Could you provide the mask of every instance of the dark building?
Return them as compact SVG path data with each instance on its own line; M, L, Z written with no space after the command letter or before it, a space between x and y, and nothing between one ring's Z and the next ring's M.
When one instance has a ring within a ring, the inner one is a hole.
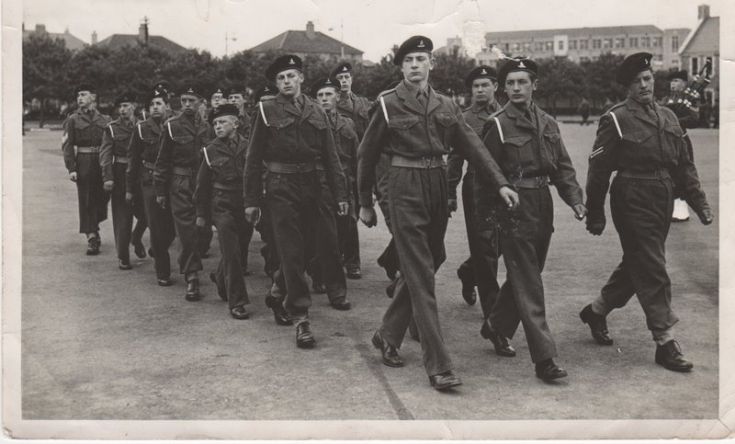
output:
M250 49L253 53L264 53L270 51L276 51L294 54L303 57L308 55L317 56L325 60L336 58L347 60L355 64L362 63L363 51L357 49L327 35L321 32L315 31L313 22L309 21L306 26L306 30L288 30Z
M138 34L114 34L96 43L96 31L92 37L94 44L114 50L127 46L135 47L138 46L148 46L158 48L170 53L174 53L186 51L187 49L163 36L153 35L149 35L148 19L145 17L139 27Z

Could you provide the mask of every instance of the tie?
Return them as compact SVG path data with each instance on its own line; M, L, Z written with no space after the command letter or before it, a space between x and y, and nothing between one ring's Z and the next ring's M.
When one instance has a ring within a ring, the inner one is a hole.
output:
M301 104L299 98L295 98L293 102L293 104L298 111L300 112L302 111Z
M418 96L417 94L417 99L420 105L425 109L428 107L428 90L424 91L419 91Z

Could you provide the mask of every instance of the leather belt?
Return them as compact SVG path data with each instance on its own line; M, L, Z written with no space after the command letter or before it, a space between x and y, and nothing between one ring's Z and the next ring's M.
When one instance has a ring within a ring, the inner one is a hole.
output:
M97 154L101 151L99 146L88 146L86 147L77 147L77 153L92 154Z
M127 157L117 156L113 156L113 161L114 163L123 164L127 164L129 163L129 159Z
M511 184L518 188L523 189L539 189L548 187L549 183L549 179L548 176L537 176L535 177L511 178L510 179Z
M225 184L217 182L214 182L213 185L212 185L214 189L225 191L242 191L242 184Z
M671 177L669 171L666 169L658 169L650 171L642 171L624 170L618 171L617 175L624 178L639 179L651 180L670 179Z
M265 163L268 171L273 173L290 174L305 173L314 171L317 167L315 162L291 163L287 163L270 161Z
M429 169L434 168L445 167L446 164L442 156L428 156L417 158L409 158L393 154L391 158L391 164L392 166L408 168Z
M151 170L155 170L155 163L153 162L144 161L142 162L144 167Z
M189 168L174 166L171 172L175 175L189 177L192 175L193 171L191 168Z

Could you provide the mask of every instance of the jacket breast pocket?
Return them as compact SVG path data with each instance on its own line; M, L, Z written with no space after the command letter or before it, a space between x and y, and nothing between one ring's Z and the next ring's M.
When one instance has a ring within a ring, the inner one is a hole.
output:
M551 167L555 167L561 149L560 145L561 137L559 133L553 132L545 132L543 135L544 147L549 159L555 164Z
M295 119L288 117L282 117L284 118L275 119L268 122L268 126L273 134L276 135L282 134L287 131L294 125Z
M671 125L664 127L663 141L662 148L668 159L664 159L673 162L674 164L678 164L678 155L680 150L686 150L686 143L684 139L684 132L678 125Z
M514 136L506 137L504 146L507 158L516 163L512 169L523 169L532 165L534 161L532 142L532 135L520 135L518 136Z
M174 142L180 145L187 145L191 144L194 140L194 137L190 135L175 135L172 139Z

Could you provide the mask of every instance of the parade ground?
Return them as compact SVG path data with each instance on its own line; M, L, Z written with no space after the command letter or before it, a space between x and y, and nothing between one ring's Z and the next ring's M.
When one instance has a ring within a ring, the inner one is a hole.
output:
M696 365L689 374L673 373L653 363L655 348L637 299L607 317L614 346L598 346L577 314L595 296L621 258L622 251L607 208L608 226L601 237L592 237L553 190L555 205L555 229L544 273L547 317L559 351L557 362L570 376L550 385L535 377L522 328L511 341L519 353L513 358L498 357L479 333L482 317L479 303L469 307L462 298L456 268L469 255L462 210L451 216L445 242L448 258L437 274L436 292L443 335L463 384L449 394L432 390L423 367L420 345L407 337L400 351L407 365L402 368L386 368L370 341L390 300L385 296L386 274L374 262L390 238L381 217L377 228L360 227L363 279L348 281L348 296L354 308L346 313L330 308L326 295L314 295L311 316L317 347L309 351L295 348L295 327L277 326L263 300L271 281L264 273L257 232L250 246L250 275L246 280L254 314L249 320L233 320L207 276L216 266L220 256L215 236L201 276L203 301L185 302L183 276L174 275L175 285L166 288L157 286L151 258L133 259L133 270L118 270L110 218L101 225L102 248L100 256L85 256L86 240L78 231L77 197L63 164L60 131L31 131L23 137L22 294L4 296L22 298L22 419L79 420L217 419L228 420L454 419L461 420L574 419L713 419L718 417L718 313L719 219L706 228L693 213L690 221L672 225L667 244L667 266L672 281L673 307L681 320L674 330L686 357ZM700 177L714 212L718 216L718 130L707 129L690 130ZM561 124L562 136L576 168L579 182L584 186L597 125ZM173 270L179 247L177 239L172 250Z

